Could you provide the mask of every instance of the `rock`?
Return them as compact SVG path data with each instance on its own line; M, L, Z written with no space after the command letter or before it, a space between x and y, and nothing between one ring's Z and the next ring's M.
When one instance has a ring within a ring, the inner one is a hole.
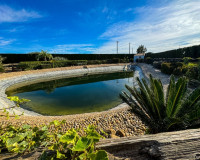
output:
M117 132L113 129L109 129L105 130L106 133L111 135L115 135L116 133Z
M125 137L125 133L121 130L117 130L116 133L117 136L121 137Z

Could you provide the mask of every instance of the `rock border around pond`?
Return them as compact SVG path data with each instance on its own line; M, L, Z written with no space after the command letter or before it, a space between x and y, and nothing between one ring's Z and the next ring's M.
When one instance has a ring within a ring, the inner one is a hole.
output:
M5 93L7 88L17 84L28 84L32 82L35 82L44 81L47 79L49 80L57 78L61 78L66 77L64 78L70 77L74 77L83 75L88 74L92 74L109 73L123 71L125 66L123 65L119 65L115 66L108 66L98 67L98 66L94 68L94 67L91 68L87 67L87 68L69 69L67 67L66 71L63 67L63 70L56 70L52 69L52 71L50 70L43 70L43 72L40 71L40 72L26 74L26 72L23 73L25 74L21 74L21 75L2 79L0 82L0 107L1 109L5 108L9 108L15 105L14 103L7 99L7 95ZM32 115L33 116L39 116L40 114L20 108L15 108L14 111L16 114L20 114L24 112L24 115L28 116ZM12 110L7 110L10 111L12 114Z

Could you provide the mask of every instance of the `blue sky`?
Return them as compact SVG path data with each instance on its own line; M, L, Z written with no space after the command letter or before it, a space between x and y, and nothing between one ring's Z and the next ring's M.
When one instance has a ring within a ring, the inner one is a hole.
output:
M200 44L200 0L113 0L0 0L0 53L26 53L35 51L46 50L52 53L116 53L116 41L119 41L119 53L128 53L129 49L129 43L131 43L131 50L135 51L140 44L144 44L149 52L158 52L183 47Z

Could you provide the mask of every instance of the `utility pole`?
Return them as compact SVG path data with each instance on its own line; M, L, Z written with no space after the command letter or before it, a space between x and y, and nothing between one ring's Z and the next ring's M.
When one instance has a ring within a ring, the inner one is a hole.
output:
M133 47L132 49L132 55L133 53Z
M118 53L118 45L119 41L116 41L117 45L117 55Z
M129 44L129 55L130 53L130 42Z

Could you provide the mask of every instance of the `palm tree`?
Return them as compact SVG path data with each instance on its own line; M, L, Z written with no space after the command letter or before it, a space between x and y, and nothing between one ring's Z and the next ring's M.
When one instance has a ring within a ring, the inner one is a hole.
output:
M140 88L132 87L125 85L128 90L131 94L131 96L125 92L121 92L120 96L124 102L125 101L131 108L131 111L143 121L148 127L150 133L155 133L176 130L185 129L190 127L194 125L200 118L200 87L190 93L187 88L188 81L187 81L186 77L181 77L175 83L175 79L173 75L171 76L169 85L167 89L166 96L164 93L163 86L161 81L157 79L154 79L150 74L149 85L145 79L140 80L138 77L137 80L139 87Z
M53 56L46 51L40 50L42 51L38 54L37 55L36 57L38 61L41 59L45 60L43 61L52 60L53 58Z

